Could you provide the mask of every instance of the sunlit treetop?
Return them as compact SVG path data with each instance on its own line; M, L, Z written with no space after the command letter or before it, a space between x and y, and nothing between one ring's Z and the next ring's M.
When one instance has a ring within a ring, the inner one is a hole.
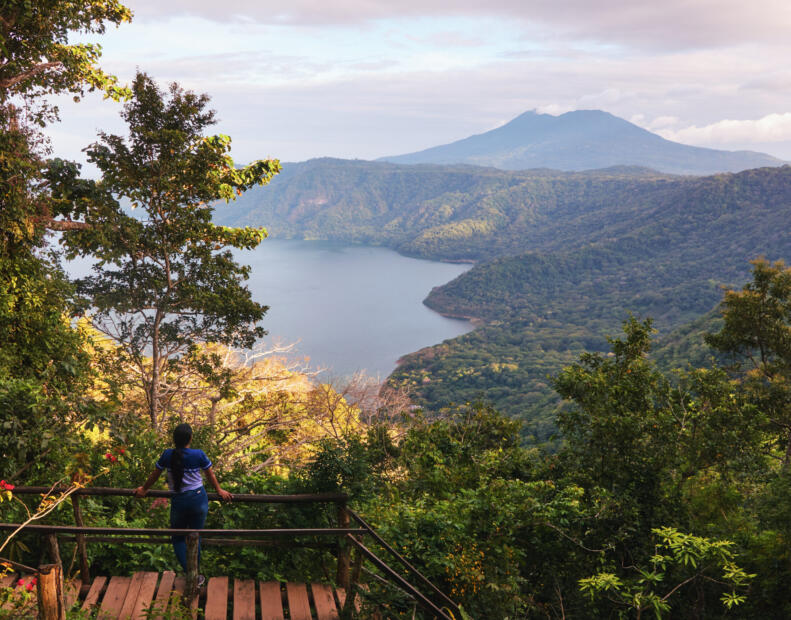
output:
M128 96L128 91L117 84L117 79L101 70L96 64L101 53L99 44L69 43L69 33L104 33L107 23L119 24L131 20L132 12L116 0L4 0L0 14L0 104L6 103L12 98L22 98L28 101L38 98L37 107L32 112L35 122L42 124L57 117L57 108L42 104L40 98L52 94L72 93L77 101L86 91L103 90L108 97L117 99Z

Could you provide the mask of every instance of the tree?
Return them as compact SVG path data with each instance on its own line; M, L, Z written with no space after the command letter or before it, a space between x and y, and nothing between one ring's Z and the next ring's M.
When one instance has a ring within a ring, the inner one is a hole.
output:
M100 50L99 46L68 42L70 33L103 33L106 23L119 24L130 19L130 11L114 0L37 0L6 0L0 11L0 344L0 458L7 477L12 477L31 467L47 465L46 456L66 434L58 431L83 422L95 406L87 389L90 384L90 361L84 350L84 337L69 323L71 289L56 262L46 251L46 230L71 227L70 214L55 208L44 174L48 143L39 128L57 119L57 108L48 104L46 96L67 93L79 98L86 89L102 89L111 97L122 97L125 91L96 65Z
M65 223L56 220L46 197L46 186L38 183L47 142L34 128L58 119L58 109L47 102L47 95L71 93L77 101L87 90L103 89L107 96L118 99L128 95L128 90L117 85L117 79L101 70L97 65L101 50L97 44L68 43L70 32L103 33L107 22L118 24L131 20L131 11L115 0L80 0L65 2L58 0L6 0L3 5L0 21L0 120L3 131L2 151L3 155L3 207L0 219L2 225L4 250L11 243L34 245L40 242L44 228L61 228Z
M762 434L755 424L760 415L744 395L734 389L726 374L719 369L698 369L679 374L672 379L657 370L648 356L651 343L651 321L640 322L632 317L624 323L625 339L610 339L612 354L583 354L579 363L566 367L554 381L555 387L564 398L574 401L560 412L558 424L566 442L559 454L559 462L569 478L592 492L608 498L601 512L598 534L616 549L625 564L645 553L644 541L653 527L664 524L687 529L698 518L686 495L704 491L715 481L728 482L760 466Z
M771 263L761 257L753 262L752 281L746 284L742 290L727 290L720 306L725 323L720 331L706 336L706 342L717 350L732 356L731 370L737 377L753 401L766 415L775 431L776 442L784 449L783 463L786 468L791 464L791 269L781 261Z
M73 212L90 222L90 227L69 232L67 242L71 255L91 255L99 259L94 269L95 277L79 280L77 289L88 298L95 327L119 343L121 359L136 369L138 385L143 389L151 426L158 429L176 387L180 369L189 364L201 369L206 377L222 381L213 371L219 360L197 354L197 343L210 342L249 348L265 331L258 325L267 308L253 301L244 283L250 269L236 263L229 248L254 249L266 235L265 229L221 227L212 223L213 204L220 199L228 201L257 184L265 184L281 169L277 160L258 161L238 169L229 155L230 137L204 135L205 129L215 123L214 112L206 109L209 97L185 91L174 83L166 94L145 74L138 73L132 85L132 97L121 113L129 128L128 138L101 133L99 141L87 147L88 159L100 169L102 177L95 185L86 187L75 182L73 167L64 166L52 176L53 188Z

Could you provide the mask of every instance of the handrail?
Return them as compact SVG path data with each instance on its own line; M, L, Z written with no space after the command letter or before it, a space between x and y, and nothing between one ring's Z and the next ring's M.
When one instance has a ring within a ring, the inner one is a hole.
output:
M440 598L445 606L449 607L457 617L462 617L456 604L440 590L427 578L377 534L369 524L359 515L351 509L346 508L349 513L366 531L375 541L399 561L407 570L411 574L417 577L422 583L430 588L436 596Z
M121 535L125 534L141 536L187 536L191 534L197 534L203 537L214 537L227 535L276 537L277 536L345 536L350 534L363 535L367 532L363 529L347 528L310 528L256 529L175 529L153 528L117 528L77 526L65 526L30 524L24 527L25 532L34 532L50 534L88 534ZM21 524L0 523L0 530L17 529Z
M339 493L290 494L288 495L244 494L238 494L234 493L231 502L264 503L335 503L348 501L348 495ZM72 491L72 495L89 496L134 496L135 489L131 489L108 487L83 487ZM14 488L14 494L32 494L55 493L67 491L69 487L18 486ZM177 494L172 491L149 489L144 497L168 498ZM206 493L213 500L221 500L218 493Z
M185 536L187 544L187 591L195 593L197 584L198 541L200 537L207 538L206 542L219 541L224 537L230 545L244 537L252 544L264 544L267 538L287 539L295 546L307 546L296 542L297 537L332 537L336 539L334 545L338 566L338 582L348 588L349 556L342 542L346 534L364 535L365 530L350 528L346 511L348 495L340 493L323 493L280 495L250 494L234 494L230 501L251 503L282 504L334 503L338 510L338 528L306 528L215 530L140 528L97 528L84 526L79 500L81 496L110 496L131 497L135 495L136 488L51 486L20 486L14 488L15 495L55 495L59 493L68 493L74 513L76 526L65 526L30 524L24 526L25 530L47 538L51 556L56 564L60 564L57 536L62 535L73 536L77 545L76 551L80 561L80 574L84 583L90 582L90 570L86 544L90 538L111 537L114 543L144 542L140 537L151 537L151 543L161 540L163 536ZM177 494L171 491L157 490L148 490L145 497L168 498ZM21 524L0 524L0 530L18 529ZM215 500L221 499L217 493L208 493L209 498Z
M29 573L37 573L38 569L13 561L9 559L0 557L0 564L7 564L14 568Z
M429 599L397 573L364 545L349 534L346 539L351 543L376 566L386 574L390 579L395 581L400 587L411 595L426 609L442 620L452 620L449 616L432 601Z
M180 529L146 528L90 527L83 526L78 502L79 496L134 496L135 490L109 487L84 487L76 489L65 487L17 486L14 490L15 494L52 494L70 490L77 526L29 524L24 527L26 531L48 537L51 549L58 558L57 535L74 535L82 558L80 571L86 581L89 573L85 544L88 536L108 536L112 542L156 542L134 537L157 537L160 542L163 536L187 536L189 566L187 584L194 591L197 577L197 541L200 537L219 542L224 536L229 543L240 542L237 537L259 538L336 537L356 547L360 556L368 559L402 590L413 597L424 609L442 620L451 620L449 613L461 618L459 607L377 534L365 520L347 507L348 495L339 493L295 494L291 495L234 494L232 502L303 504L308 503L334 503L338 505L338 528L232 529ZM370 536L389 553L413 576L418 578L423 586L430 588L433 600L425 595L370 550L358 538ZM348 549L339 541L336 545L338 561L338 583L347 589L348 600L352 599L350 590ZM160 490L148 490L146 497L172 497L175 492ZM0 523L0 531L18 528L20 524ZM350 516L362 527L357 528L349 527ZM210 499L221 499L217 493L209 493ZM449 610L447 614L437 603ZM246 540L254 545L257 540ZM355 574L359 573L359 561Z

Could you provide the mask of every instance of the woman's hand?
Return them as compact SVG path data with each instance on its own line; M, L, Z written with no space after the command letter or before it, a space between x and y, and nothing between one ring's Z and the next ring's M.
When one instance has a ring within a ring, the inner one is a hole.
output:
M147 494L147 490L144 486L140 486L136 488L134 492L134 496L138 498L143 498Z
M218 494L223 501L230 501L233 499L233 495L231 493L220 488L218 488L217 491Z

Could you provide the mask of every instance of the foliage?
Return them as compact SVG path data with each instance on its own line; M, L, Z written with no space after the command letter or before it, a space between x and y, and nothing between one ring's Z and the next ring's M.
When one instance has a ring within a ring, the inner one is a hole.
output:
M87 148L88 158L103 174L87 200L72 167L64 165L49 169L53 192L91 225L70 233L66 240L71 254L93 255L97 260L94 277L80 280L78 286L92 308L94 327L116 340L121 361L137 373L136 383L145 395L151 427L160 427L177 387L181 368L191 360L195 371L208 361L204 379L214 378L210 360L189 355L199 341L250 347L264 332L258 324L267 308L253 301L244 283L250 269L237 264L228 248L254 248L265 236L264 229L237 229L214 225L211 220L214 200L231 200L254 185L267 183L280 167L276 160L259 161L237 169L229 155L230 137L204 135L204 130L215 122L214 113L206 109L209 97L182 90L174 83L166 96L148 76L138 73L132 86L132 100L124 106L123 117L129 128L129 138L101 133L101 140ZM142 216L129 215L117 200L129 200L133 209L141 208Z
M581 590L593 600L604 597L616 608L626 608L634 612L634 617L641 619L643 612L652 612L656 618L663 618L673 609L669 600L680 588L707 585L731 590L722 594L721 602L728 610L744 602L746 598L742 593L756 575L750 575L735 564L731 540L714 540L682 533L670 527L652 529L653 536L658 539L647 568L631 567L630 573L634 575L623 579L610 572L599 572L595 576L580 579Z
M719 285L740 282L749 275L745 263L759 254L787 258L791 248L783 231L789 209L789 167L767 168L700 178L679 178L644 170L612 169L573 174L547 170L507 171L467 166L431 166L321 159L290 165L266 192L250 192L223 221L239 225L266 223L272 235L386 245L405 254L431 259L476 262L471 271L430 292L425 303L446 316L476 319L476 331L406 356L392 378L392 385L408 386L419 405L435 411L449 404L484 399L510 415L525 420L525 435L543 443L557 430L551 421L558 401L546 379L586 351L606 351L606 335L616 333L627 311L653 318L663 337L710 311L720 298Z
M0 101L4 102L9 95L41 98L50 94L66 92L81 96L86 88L103 90L111 94L118 94L117 80L95 66L102 48L95 44L69 44L69 32L104 33L106 22L117 24L131 20L131 11L116 0L82 0L64 3L53 0L45 0L33 3L22 0L9 0L4 3L0 32L4 62L0 68Z
M70 324L72 292L57 264L57 257L46 251L45 231L70 226L69 213L56 207L43 174L48 145L38 127L57 118L57 109L48 104L45 96L70 93L77 97L86 89L100 88L113 98L125 95L112 76L105 74L96 64L100 50L99 46L69 42L69 32L102 33L106 23L118 24L131 18L129 10L113 0L82 0L74 2L10 0L4 3L0 24L0 47L3 59L0 69L0 340L3 344L0 353L0 448L5 476L10 478L27 470L29 476L56 463L69 428L89 421L98 414L97 402L86 392L92 382L90 358L86 353L85 335Z
M706 342L729 357L732 362L731 369L751 397L766 414L771 425L775 429L775 441L785 448L784 465L791 465L791 270L781 261L772 264L764 259L753 260L753 279L740 290L727 290L721 307L724 324L718 332L707 335Z

